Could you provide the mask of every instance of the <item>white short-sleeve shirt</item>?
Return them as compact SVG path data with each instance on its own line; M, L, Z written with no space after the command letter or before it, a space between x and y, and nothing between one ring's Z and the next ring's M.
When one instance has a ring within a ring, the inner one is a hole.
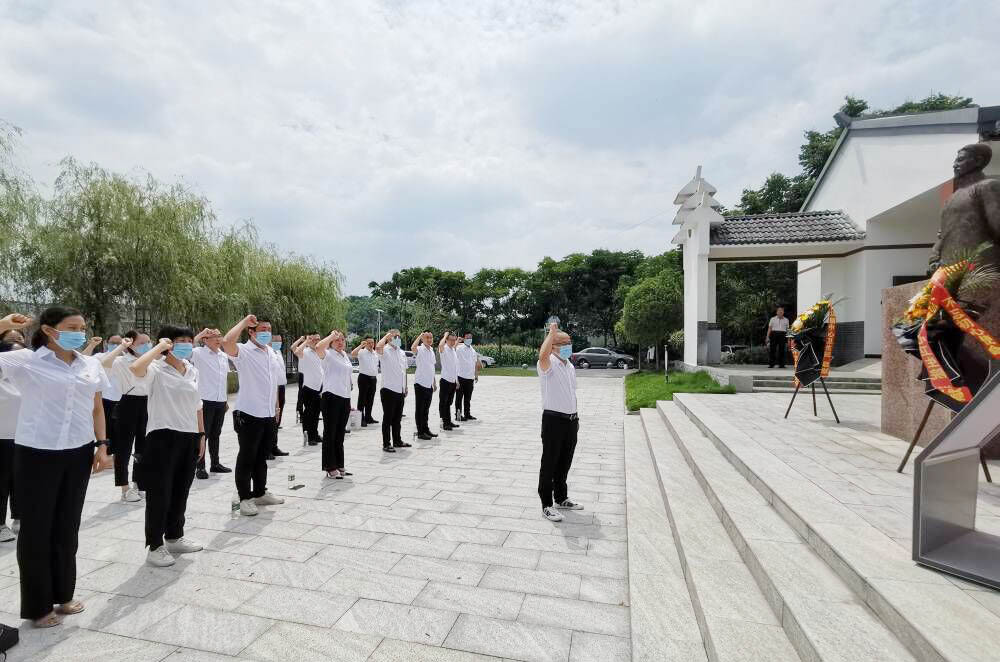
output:
M392 345L387 344L384 348L381 358L382 374L382 387L389 390L402 394L405 390L406 360L404 352Z
M4 377L0 376L0 440L14 440L21 401L21 393L13 382ZM25 357L31 354L31 349L13 350L26 353Z
M105 392L102 392L102 399L115 402L121 401L121 393L116 386L114 381L106 369L105 370L106 374L109 380L110 386ZM103 360L109 352L104 352L91 355L100 362L102 362L102 368L104 368Z
M198 371L198 386L200 397L203 401L222 402L227 402L227 381L229 370L229 356L222 350L214 351L207 347L196 347L192 353L191 362Z
M368 376L375 377L378 373L380 360L377 351L364 348L358 351L359 373Z
M466 379L474 379L476 376L476 366L478 362L478 354L473 347L462 343L456 349L458 362L457 373L459 378Z
M147 431L162 429L191 433L198 433L198 423L197 412L202 409L202 399L198 388L199 372L190 362L184 361L186 370L183 375L163 359L158 359L151 363L144 378L149 391Z
M576 383L575 368L571 362L552 355L549 360L550 366L549 371L543 371L540 361L535 365L540 378L543 410L549 410L567 414L577 414Z
M457 382L458 370L458 360L455 348L446 345L440 353L441 365L441 379L453 383Z
M148 396L148 386L144 380L138 378L131 372L130 366L139 358L127 350L125 353L115 359L112 365L111 378L122 395L135 396Z
M350 398L351 394L353 366L347 353L328 349L323 360L323 393L328 392L343 398Z
M96 359L75 352L72 364L65 363L45 346L36 351L22 350L0 353L0 377L8 380L21 392L22 396L14 438L16 444L44 450L65 450L78 448L94 440L94 396L110 386L104 369Z
M234 409L258 418L266 418L275 416L276 396L279 382L276 366L276 353L269 347L259 347L251 341L237 344L237 355L231 358L239 376L239 388Z
M417 346L416 358L415 383L426 388L432 388L434 382L435 364L436 362L434 350L422 343Z
M777 316L773 316L769 322L769 330L777 332L787 332L789 325L789 321L787 317L778 318Z
M322 361L313 349L309 347L305 347L299 360L298 367L303 376L303 385L315 391L319 391L322 389L324 377L324 370Z

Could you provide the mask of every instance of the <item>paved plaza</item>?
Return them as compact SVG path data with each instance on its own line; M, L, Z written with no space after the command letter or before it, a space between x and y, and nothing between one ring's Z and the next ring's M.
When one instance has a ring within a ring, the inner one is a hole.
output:
M189 502L186 536L206 545L206 551L180 558L171 569L144 566L143 505L122 505L110 471L93 479L88 493L79 542L77 596L87 604L86 611L49 630L21 628L21 643L10 652L8 660L218 662L241 659L281 662L485 662L489 660L612 662L630 660L623 440L623 383L619 378L579 379L581 436L570 481L570 495L587 506L558 525L542 519L535 489L541 446L539 438L540 400L537 378L484 376L475 389L473 413L481 419L427 443L413 439L413 400L407 401L404 435L415 447L388 456L381 451L380 429L365 428L346 437L347 469L355 475L343 481L323 480L319 447L302 447L301 429L294 424L295 389L291 386L279 445L292 455L270 463L269 489L287 499L285 506L263 508L256 518L232 515L233 474L194 482ZM20 626L18 575L14 544L0 545L0 622ZM224 464L235 463L236 440L229 415L222 443Z

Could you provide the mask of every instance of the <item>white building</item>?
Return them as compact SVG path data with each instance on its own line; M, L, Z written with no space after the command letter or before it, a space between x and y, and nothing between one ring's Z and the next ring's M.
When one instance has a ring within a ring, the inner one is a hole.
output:
M679 191L674 203L681 206L673 223L682 227L671 242L683 246L685 281L685 338L698 340L685 343L684 363L702 365L718 362L720 338L715 322L715 273L718 262L798 261L797 304L802 309L829 293L849 298L838 306L838 331L834 363L842 364L867 356L880 357L882 338L881 289L925 278L929 252L937 236L941 206L952 190L951 165L961 146L980 141L991 141L995 155L986 173L1000 177L1000 106L855 120L847 125L799 213L723 217L713 196L717 190L701 177L701 166L692 180Z

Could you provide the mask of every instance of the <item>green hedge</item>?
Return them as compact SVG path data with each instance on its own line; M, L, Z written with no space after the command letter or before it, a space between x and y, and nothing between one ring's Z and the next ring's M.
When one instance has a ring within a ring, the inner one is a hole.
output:
M538 348L518 345L503 345L499 348L494 344L488 345L477 345L476 348L480 354L494 358L499 366L519 366L523 364L534 366L538 359Z

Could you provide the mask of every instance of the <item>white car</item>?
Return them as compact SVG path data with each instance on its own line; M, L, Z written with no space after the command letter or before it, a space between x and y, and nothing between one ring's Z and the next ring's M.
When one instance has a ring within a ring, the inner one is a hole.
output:
M482 367L490 367L496 365L496 360L492 357L485 355L477 353L478 358Z
M406 357L407 365L408 368L416 368L416 359L414 353L408 350L405 350L404 353Z

